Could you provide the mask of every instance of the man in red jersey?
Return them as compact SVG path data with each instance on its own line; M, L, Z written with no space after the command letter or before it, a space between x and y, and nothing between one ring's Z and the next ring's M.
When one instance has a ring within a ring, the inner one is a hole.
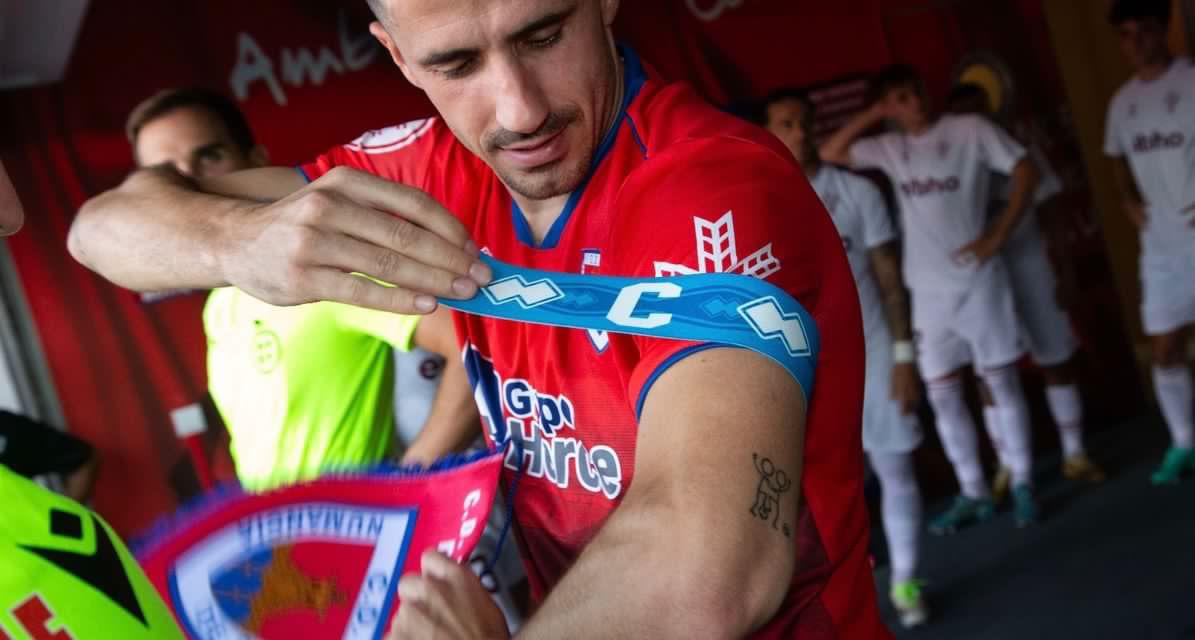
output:
M377 0L374 32L407 78L427 93L441 117L373 132L294 170L263 170L195 184L162 172L142 172L85 206L71 233L71 249L82 262L120 284L136 288L235 285L277 304L332 299L402 312L431 311L435 297L468 298L489 281L489 270L476 259L478 249L520 267L638 277L727 272L764 278L798 300L815 319L821 339L816 388L804 389L771 360L744 349L457 316L458 335L492 442L511 440L506 479L520 478L514 506L518 536L538 604L521 637L641 637L884 638L866 555L867 528L859 435L863 376L863 347L857 297L835 228L788 152L765 132L716 111L684 86L663 84L629 49L616 47L610 31L618 0L479 0L462 4L420 0ZM502 637L501 619L474 577L438 555L426 555L423 574L402 581L396 637ZM651 323L650 295L623 313L627 322ZM389 289L350 274L358 271L399 286Z

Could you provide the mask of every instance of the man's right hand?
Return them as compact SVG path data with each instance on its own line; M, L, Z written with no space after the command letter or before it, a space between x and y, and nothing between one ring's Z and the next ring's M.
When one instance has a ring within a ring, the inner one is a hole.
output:
M1129 219L1137 229L1144 229L1148 222L1148 216L1145 204L1139 201L1131 200L1126 200L1123 205L1126 213Z
M254 206L249 215L226 226L225 253L218 257L227 282L264 301L277 305L291 305L326 300L406 314L423 314L436 310L436 297L468 299L491 278L491 270L478 260L479 252L463 225L444 207L422 191L349 168L335 168L322 177L278 201ZM370 278L394 285L385 287Z

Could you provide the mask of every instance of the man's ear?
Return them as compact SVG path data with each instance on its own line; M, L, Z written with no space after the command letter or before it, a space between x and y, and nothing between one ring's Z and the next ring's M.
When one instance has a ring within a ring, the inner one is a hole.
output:
M267 148L259 144L254 146L250 151L248 155L249 164L253 167L265 167L269 165L269 154Z
M370 23L369 28L371 33L387 51L395 64L411 84L421 88L419 84L410 72L409 68L406 64L401 53L388 32L380 21L374 21Z

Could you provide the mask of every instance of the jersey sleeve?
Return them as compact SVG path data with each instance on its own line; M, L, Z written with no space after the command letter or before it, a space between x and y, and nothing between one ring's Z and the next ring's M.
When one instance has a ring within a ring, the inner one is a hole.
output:
M1064 185L1050 163L1044 152L1036 146L1031 146L1028 151L1040 172L1040 178L1038 186L1034 194L1033 203L1038 206L1063 191Z
M334 147L312 161L299 166L298 170L309 182L314 181L337 166L345 166L367 172L399 183L420 187L425 185L427 168L437 140L442 134L438 119L414 120L405 124L367 132L350 143Z
M610 274L640 277L659 277L697 273L739 273L761 278L787 291L816 318L821 251L830 246L841 252L841 243L828 215L804 176L793 163L763 145L737 140L680 144L652 158L626 181L618 198L610 246L615 247ZM633 336L637 358L627 381L627 392L638 414L653 383L672 365L715 344Z
M1107 112L1105 126L1105 137L1103 150L1106 155L1112 157L1121 157L1125 155L1126 151L1121 141L1119 130L1120 126L1118 105L1119 101L1117 96L1110 103Z
M422 316L408 316L343 304L327 302L339 326L349 330L357 331L381 339L400 351L410 351L413 345L415 331Z
M1017 164L1026 154L1025 148L1003 129L978 116L974 116L970 118L975 130L975 135L983 158L989 169L1009 176Z
M887 170L887 164L885 160L884 145L880 135L857 139L847 150L852 168L863 169L869 168Z
M883 197L878 188L868 180L853 175L850 182L853 195L852 199L863 222L863 240L867 249L872 249L890 242L896 238L896 234L892 220Z

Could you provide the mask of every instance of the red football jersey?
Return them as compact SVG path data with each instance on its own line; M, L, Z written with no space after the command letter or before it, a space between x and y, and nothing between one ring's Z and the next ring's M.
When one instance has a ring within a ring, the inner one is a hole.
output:
M864 355L858 296L836 229L789 152L765 132L707 105L687 86L656 81L629 49L624 49L626 96L621 114L599 148L590 172L542 243L536 244L521 212L498 177L436 118L371 132L301 168L310 180L342 164L425 190L461 218L482 250L510 264L552 271L640 277L726 272L765 278L797 299L815 320L822 340L807 423L800 509L796 522L797 568L783 609L756 638L888 638L879 617L867 555L868 519L862 492L861 413ZM523 445L509 451L505 472L508 483L522 466L514 508L525 563L536 601L542 601L621 501L634 477L638 412L655 379L682 358L715 345L525 324L457 313L457 331L491 442L509 437Z

